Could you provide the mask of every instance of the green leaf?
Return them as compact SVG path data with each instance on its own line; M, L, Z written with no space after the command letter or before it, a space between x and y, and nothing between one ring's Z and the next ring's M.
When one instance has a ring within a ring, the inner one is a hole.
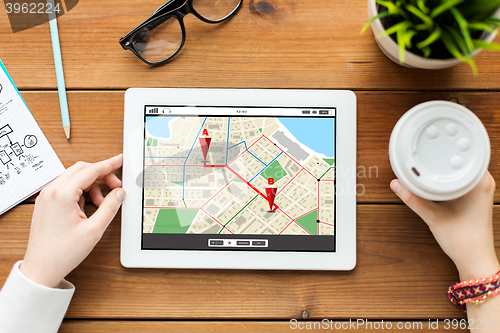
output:
M405 43L406 48L410 49L412 47L412 43L411 40L413 37L417 32L413 30L409 30L411 31L406 31L401 33L401 37L403 40L404 45Z
M376 16L372 17L362 28L360 32L360 34L363 34L374 21L376 20L387 16L390 15L389 12L382 12Z
M434 22L431 18L414 6L412 5L407 5L406 8L407 10L419 18L425 25L428 29L432 29Z
M478 70L474 60L472 59L467 59L466 63L468 63L471 68L472 71L474 76L477 76L478 74Z
M492 43L488 43L482 40L473 40L474 46L477 48L487 50L491 50L500 51L500 45L498 44Z
M412 25L410 22L406 21L403 21L378 34L376 36L377 39L384 37L388 35L391 35L398 32L398 31L405 30Z
M421 50L424 54L424 57L428 58L431 54L431 48L429 47L423 47L425 48L421 48Z
M459 25L461 31L466 44L471 54L474 50L474 46L472 42L472 39L469 32L467 28L468 24L468 23L462 15L459 10L455 8L451 8L450 10Z
M422 24L415 25L414 27L416 30L423 31L428 30L426 25L422 23Z
M460 49L461 52L464 56L470 53L465 41L461 34L453 28L447 27L447 31L448 31L452 39L453 39Z
M477 75L477 68L474 61L470 58L463 56L458 49L452 38L445 32L443 32L441 39L443 43L449 52L456 58L464 62L468 63L472 70L474 75Z
M435 27L435 28L429 36L428 38L427 38L423 41L417 44L417 48L422 49L427 47L431 44L438 40L441 36L442 31L440 27L438 26Z
M498 26L496 27L500 26L500 18L492 17L489 18L485 20L484 19L484 23L493 25L494 26Z
M402 30L398 30L397 33L397 37L399 49L399 59L400 63L405 63L405 46L404 39L402 36Z
M486 31L491 33L495 31L494 30L489 24L478 22L469 22L468 24L468 28L471 29L475 30Z
M397 14L404 15L404 13L399 6L400 2L396 2L398 3L396 4L391 1L380 0L376 0L376 4L377 3L387 8L387 11L392 15Z
M430 10L425 6L425 0L417 0L417 4L418 8L424 13L428 15Z
M431 18L435 18L444 12L454 7L460 3L464 1L465 0L450 0L448 1L443 1L443 4L435 8L431 11L430 16Z
M448 33L444 32L443 33L441 39L443 43L449 52L456 58L462 61L463 61L467 60L465 58L460 51L454 41Z
M491 17L500 6L500 0L468 0L456 7L460 10L460 11L468 20L483 21Z

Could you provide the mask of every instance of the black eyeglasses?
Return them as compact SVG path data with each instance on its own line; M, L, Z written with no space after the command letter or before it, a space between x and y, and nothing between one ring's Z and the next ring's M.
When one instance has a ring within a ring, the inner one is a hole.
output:
M207 23L219 23L229 18L237 11L243 0L169 0L155 11L154 14L126 35L120 39L119 43L125 49L129 49L146 64L153 65L157 65L165 62L172 58L179 53L185 42L186 34L183 21L183 17L190 13L194 14L197 18Z

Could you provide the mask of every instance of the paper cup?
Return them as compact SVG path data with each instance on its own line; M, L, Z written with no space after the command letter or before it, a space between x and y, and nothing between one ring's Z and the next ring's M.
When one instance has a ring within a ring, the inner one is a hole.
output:
M486 172L490 158L490 144L487 132L483 124L475 114L466 108L458 104L446 101L431 101L417 105L404 114L397 123L392 132L389 145L389 154L391 166L395 174L402 184L412 192L425 199L436 201L445 201L455 199L464 195L474 188Z

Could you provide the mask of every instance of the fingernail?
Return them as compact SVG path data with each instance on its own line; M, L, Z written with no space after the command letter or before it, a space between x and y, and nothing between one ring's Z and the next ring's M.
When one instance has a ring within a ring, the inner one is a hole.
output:
M125 199L126 194L125 190L124 190L120 188L120 189L117 190L116 194L119 200L122 201Z
M395 180L391 182L391 189L396 193L394 194L399 194L400 188L401 190L401 185L399 181Z

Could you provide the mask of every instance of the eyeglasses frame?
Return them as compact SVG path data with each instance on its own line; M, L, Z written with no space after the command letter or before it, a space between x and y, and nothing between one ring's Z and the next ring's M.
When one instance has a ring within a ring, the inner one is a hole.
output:
M123 49L132 51L140 60L149 65L155 66L166 62L178 54L182 49L185 43L186 36L185 25L184 27L183 17L190 13L191 13L203 22L213 24L221 23L231 17L241 6L243 0L239 0L239 2L232 12L223 18L215 21L206 19L195 10L192 5L193 0L186 0L179 6L173 9L168 9L169 6L175 4L176 0L170 0L158 8L151 16L136 27L119 40L119 42ZM180 25L182 33L182 42L176 52L164 59L156 62L151 62L142 57L135 48L133 43L130 42L131 37L137 32L147 25L161 18L167 20L171 17L175 17Z

